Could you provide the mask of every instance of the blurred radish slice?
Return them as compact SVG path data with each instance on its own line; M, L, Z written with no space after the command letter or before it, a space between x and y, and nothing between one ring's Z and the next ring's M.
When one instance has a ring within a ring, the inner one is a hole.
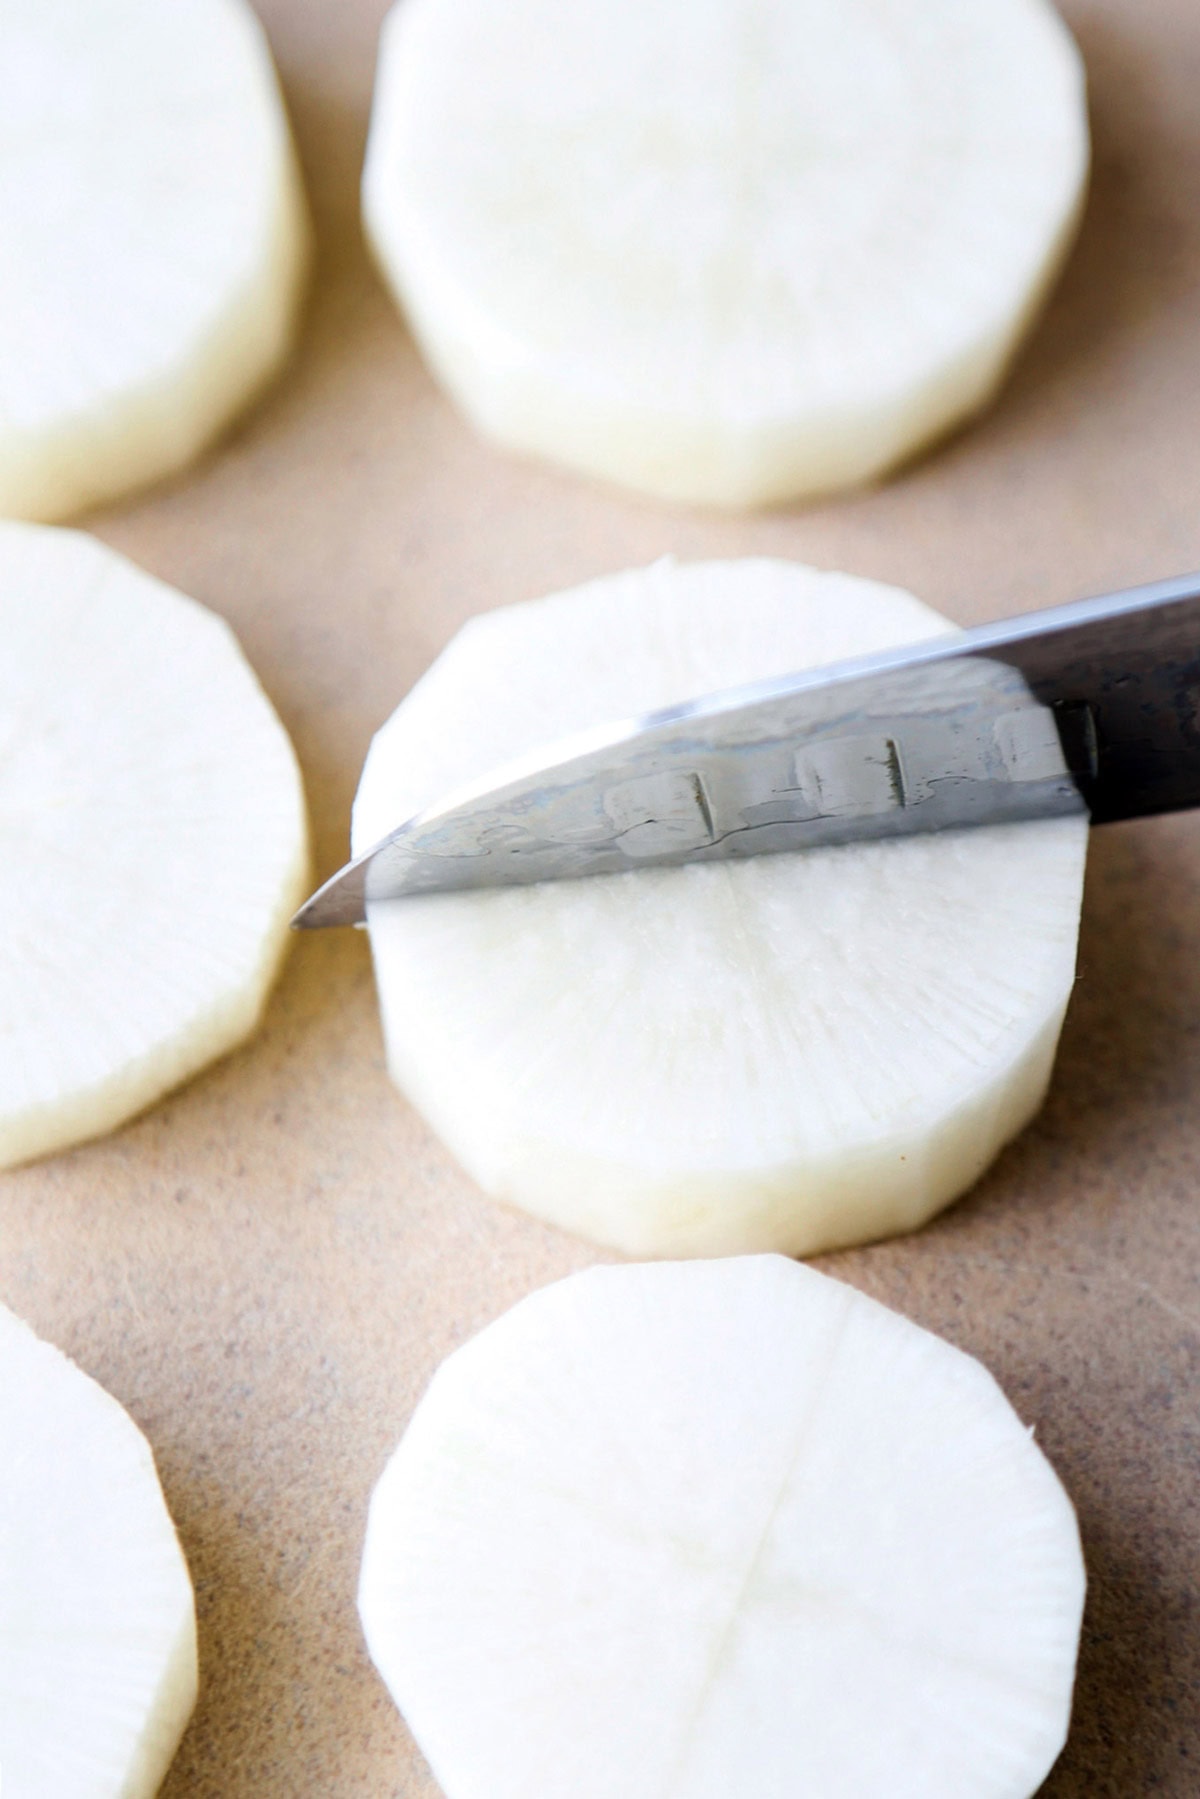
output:
M872 478L987 402L1065 253L1078 215L1089 155L1083 76L1077 49L1047 0L685 0L400 0L384 29L364 184L365 221L382 269L437 374L471 419L499 442L671 500L732 506L775 502Z
M224 621L80 533L10 522L0 525L0 887L0 1166L27 1159L109 1130L244 1038L255 1027L283 950L290 915L303 890L307 867L306 826L299 772L287 737Z
M452 1355L436 1375L372 1498L359 1599L370 1652L449 1799L798 1799L1027 1799L1045 1776L1066 1734L1085 1577L1073 1511L1050 1467L990 1376L976 1361L846 1286L775 1256L596 1269L532 1295Z
M149 1445L120 1405L60 1353L0 1306L0 1666L0 1777L4 1799L149 1799L158 1789L195 1702L197 1682L196 1638L191 1583L160 1487Z
M174 471L190 460L275 373L290 345L307 248L307 226L294 154L266 41L251 7L240 0L6 0L0 12L0 239L5 249L0 290L0 514L37 519L60 518Z
M396 1081L484 1190L595 1240L637 1255L718 1254L770 1248L800 1255L913 1228L966 1189L1041 1104L1073 979L1087 826L1074 818L496 891L376 903L368 913L390 1069ZM420 808L511 759L585 727L626 718L716 689L918 639L950 627L909 595L874 583L771 561L661 565L476 618L458 635L377 736L367 760L354 813L354 848L362 851Z

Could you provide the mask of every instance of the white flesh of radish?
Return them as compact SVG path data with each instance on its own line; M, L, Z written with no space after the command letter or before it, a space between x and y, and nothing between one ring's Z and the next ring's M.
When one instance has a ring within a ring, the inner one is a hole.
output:
M727 505L764 503L856 482L878 473L988 400L1064 254L1077 218L1089 154L1083 79L1076 47L1044 0L587 0L401 0L385 26L364 186L365 220L382 268L439 375L475 423L502 442L671 499Z
M0 1791L5 1799L150 1799L162 1780L196 1699L197 1665L192 1588L147 1442L119 1404L54 1348L0 1306Z
M42 519L61 517L174 470L193 457L275 370L288 348L306 251L307 228L290 138L266 42L252 10L239 0L6 0L0 11L0 239L5 249L0 290L0 513Z
M9 522L0 526L0 1022L0 1166L36 1156L111 1128L245 1037L256 1023L307 874L306 827L298 769L287 737L224 622L80 533Z
M720 1254L770 1248L801 1254L912 1228L964 1190L1041 1104L1072 983L1087 826L1069 819L499 891L374 903L368 915L391 1073L481 1186L554 1222L634 1254ZM687 566L664 563L477 618L454 640L374 740L355 805L354 846L361 851L424 805L514 757L583 728L677 702L705 691L926 637L949 626L909 595L863 580L761 561Z
M435 1377L372 1498L359 1599L370 1652L450 1799L1026 1799L1045 1774L1065 1738L1085 1582L1074 1513L1053 1472L991 1377L976 1361L846 1286L777 1257L591 1270L531 1296L449 1358Z

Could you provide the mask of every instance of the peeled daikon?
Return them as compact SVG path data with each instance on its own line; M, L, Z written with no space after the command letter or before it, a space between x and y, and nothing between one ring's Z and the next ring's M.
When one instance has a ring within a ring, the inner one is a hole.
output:
M257 1022L307 875L306 823L299 772L287 737L224 621L80 533L10 522L0 525L0 1119L0 1166L28 1159L110 1129L244 1038Z
M0 14L0 241L5 245L0 297L0 513L27 518L59 518L173 471L193 457L278 368L290 344L306 254L307 228L294 154L265 37L244 0L7 0Z
M65 1357L0 1306L0 1789L5 1799L151 1799L163 1778L196 1699L197 1659L192 1588L147 1442L120 1405Z
M914 1228L963 1191L1039 1107L1073 980L1087 826L1074 818L525 887L372 903L368 916L391 1075L484 1190L597 1241L638 1255L719 1254L762 1248L802 1254ZM354 809L353 848L361 852L419 809L513 758L581 730L729 686L919 639L950 627L909 595L878 584L773 561L660 564L478 617L458 635L374 739Z
M373 1494L359 1599L369 1650L449 1799L1028 1799L1057 1755L1067 1731L1085 1576L1073 1511L1051 1468L989 1374L976 1361L852 1289L776 1256L727 1261L595 1269L533 1294L453 1354L438 1372Z
M1063 258L1078 215L1089 155L1083 75L1075 45L1047 0L604 0L401 0L385 25L364 182L364 219L382 269L437 374L475 424L500 442L672 500L729 505L768 503L869 479L986 403Z

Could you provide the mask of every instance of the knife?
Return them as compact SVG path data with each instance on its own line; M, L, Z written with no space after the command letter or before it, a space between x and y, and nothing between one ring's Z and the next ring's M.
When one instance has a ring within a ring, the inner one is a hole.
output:
M641 867L732 858L1084 812L1096 824L1200 805L1200 573L1009 619L903 648L719 692L557 742L448 795L407 821L324 883L291 921L299 928L364 922L368 900L622 872Z

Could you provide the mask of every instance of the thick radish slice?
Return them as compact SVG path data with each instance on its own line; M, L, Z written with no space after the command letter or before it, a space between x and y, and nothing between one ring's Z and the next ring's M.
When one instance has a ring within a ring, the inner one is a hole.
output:
M761 504L859 482L882 471L987 402L1065 253L1078 215L1089 156L1083 73L1072 39L1044 0L656 0L400 0L385 26L364 183L365 221L383 271L435 369L471 419L500 442L669 499L723 505Z
M293 150L266 41L251 7L236 0L6 0L0 14L0 235L5 249L0 293L0 514L37 519L60 518L176 470L196 454L277 370L290 344L307 248L307 225Z
M913 1228L964 1190L1041 1104L1073 978L1087 826L1068 819L524 888L376 903L368 913L391 1073L482 1187L570 1229L633 1254L722 1254L760 1248L806 1253ZM477 618L452 643L374 739L354 812L354 847L361 851L424 805L510 759L583 728L678 702L700 693L929 636L950 627L909 595L877 584L782 563L755 561L685 566L663 563Z
M307 872L306 825L299 774L289 741L227 626L211 613L80 533L10 522L0 525L0 912L0 1166L30 1158L110 1129L245 1037L257 1023Z
M976 1361L845 1285L774 1256L590 1270L531 1296L451 1356L438 1372L373 1495L359 1598L370 1652L450 1799L940 1799L1028 1799L1065 1740L1085 1584L1075 1515L1051 1468L989 1374Z
M148 1799L157 1791L192 1709L198 1687L193 1588L162 1494L149 1445L122 1407L62 1354L0 1306L0 1728L0 1787L5 1799Z

